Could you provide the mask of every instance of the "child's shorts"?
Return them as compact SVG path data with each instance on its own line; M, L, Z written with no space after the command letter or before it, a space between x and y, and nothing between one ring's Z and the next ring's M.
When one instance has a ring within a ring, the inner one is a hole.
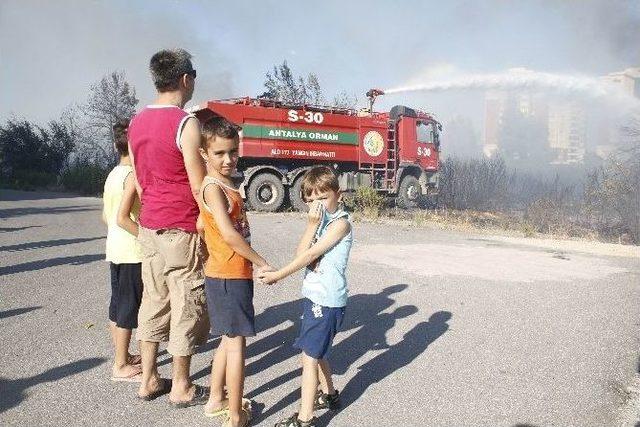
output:
M110 262L111 290L111 298L109 308L109 319L117 324L116 326L126 329L135 329L138 325L138 313L141 302L143 289L141 273L141 263L115 264Z
M294 347L301 350L309 356L316 359L325 359L328 354L335 336L342 324L345 311L345 307L326 307L314 303L306 297L303 301L303 312L300 333L294 343Z
M253 303L254 284L252 279L223 279L206 277L205 284L205 289L212 335L242 336L246 337L255 336L254 308Z

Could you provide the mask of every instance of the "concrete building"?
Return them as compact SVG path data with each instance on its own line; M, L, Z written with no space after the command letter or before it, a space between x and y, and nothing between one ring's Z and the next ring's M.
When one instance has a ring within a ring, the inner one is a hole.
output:
M587 133L587 117L586 112L580 104L574 101L566 101L554 100L549 103L548 110L548 140L549 148L554 152L554 157L553 164L578 164L584 162Z

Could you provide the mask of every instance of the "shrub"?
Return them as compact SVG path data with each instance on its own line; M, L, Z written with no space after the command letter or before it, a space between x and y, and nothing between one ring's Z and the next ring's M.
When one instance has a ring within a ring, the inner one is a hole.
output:
M373 218L377 218L385 206L385 196L381 194L373 188L363 186L356 189L355 193L348 195L344 197L345 207L349 210L362 214L366 217Z
M109 172L108 168L91 161L81 159L77 159L61 174L61 182L65 189L87 195L98 195L102 194L105 180Z

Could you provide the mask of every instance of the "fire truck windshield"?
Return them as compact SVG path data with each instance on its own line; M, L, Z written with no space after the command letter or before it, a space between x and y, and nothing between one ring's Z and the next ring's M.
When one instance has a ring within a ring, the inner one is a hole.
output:
M436 139L435 134L436 133L434 124L430 122L417 121L417 127L416 132L417 138L417 142L422 143L434 143L435 139Z

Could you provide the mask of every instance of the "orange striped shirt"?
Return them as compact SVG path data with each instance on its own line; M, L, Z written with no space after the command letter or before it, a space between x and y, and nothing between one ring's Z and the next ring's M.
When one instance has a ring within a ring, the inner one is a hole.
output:
M205 240L209 254L205 267L205 275L214 278L239 279L252 279L253 275L252 263L232 249L224 240L216 223L211 210L204 200L204 191L208 185L217 185L225 195L228 203L228 214L235 229L250 245L250 229L241 195L237 189L229 186L214 177L206 176L203 182L201 193L202 204L205 209L202 215L204 224Z

